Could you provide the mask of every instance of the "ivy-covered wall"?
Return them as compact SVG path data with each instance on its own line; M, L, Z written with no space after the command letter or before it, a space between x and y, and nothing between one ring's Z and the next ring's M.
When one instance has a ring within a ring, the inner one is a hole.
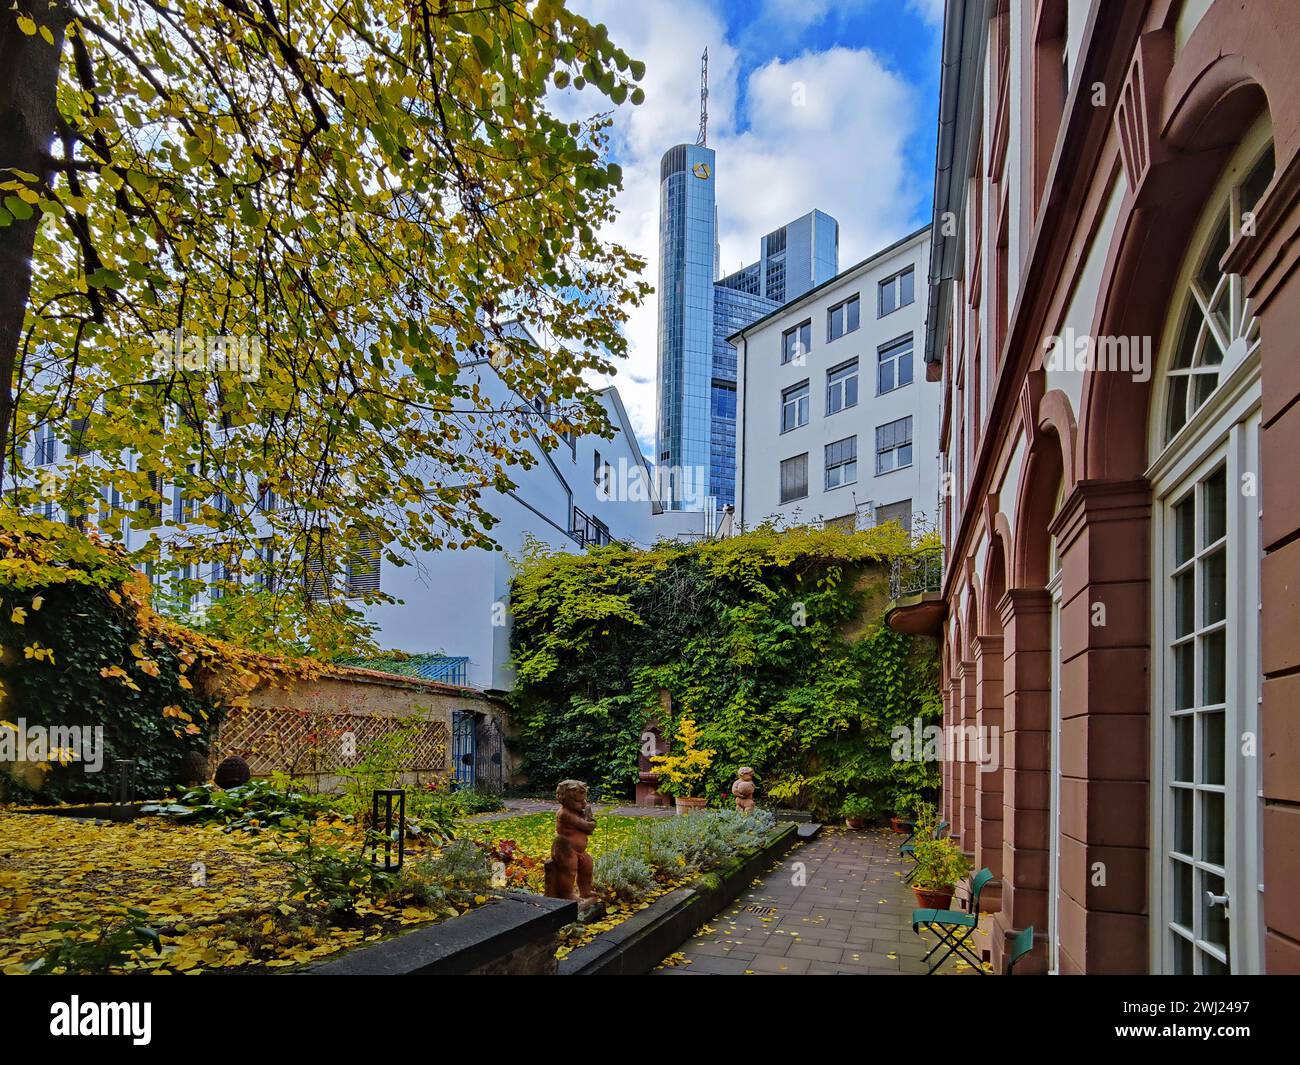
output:
M682 716L694 718L703 731L701 744L718 751L706 784L710 798L723 799L739 765L754 766L761 796L833 815L850 794L868 797L882 814L940 786L937 765L892 760L892 727L935 724L942 715L934 641L898 635L883 625L889 560L911 549L903 530L891 525L867 531L762 528L730 539L636 551L613 545L581 554L528 552L512 585L513 653L518 674L512 713L525 772L531 785L544 789L569 776L596 784L604 797L632 795L642 734L648 719L659 714L661 686L672 695L672 719L659 721L668 737Z
M180 780L186 752L205 751L223 705L239 705L247 699L241 693L263 679L314 675L321 664L256 654L179 626L151 609L149 584L120 548L62 525L0 508L0 730L0 751L19 750L30 758L0 760L0 800L36 803L111 799L115 759L135 760L137 795L155 797ZM101 767L88 773L86 761L36 746L52 746L59 729L102 729Z

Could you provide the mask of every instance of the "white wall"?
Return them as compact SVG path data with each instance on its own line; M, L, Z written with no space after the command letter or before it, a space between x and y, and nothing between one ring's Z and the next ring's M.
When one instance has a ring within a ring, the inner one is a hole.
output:
M936 519L938 437L941 385L926 381L923 359L927 292L925 282L929 259L929 229L902 245L843 272L836 279L752 326L738 340L738 519L750 527L772 517L800 524L855 514L857 506L871 500L877 506L910 499L914 516L922 512L931 523ZM876 427L909 415L912 419L913 457L911 467L876 476ZM912 383L877 396L877 348L909 332L913 337ZM858 463L856 483L829 490L825 489L825 445L856 435ZM858 405L827 415L827 372L856 356L859 378ZM909 265L914 267L914 301L882 318L878 317L878 283ZM803 452L808 452L808 497L782 504L780 500L780 461ZM808 424L781 433L781 392L805 380L809 381L810 405ZM855 293L860 295L860 327L855 331L827 342L827 310ZM782 332L810 317L812 321L811 348L802 364L781 362Z

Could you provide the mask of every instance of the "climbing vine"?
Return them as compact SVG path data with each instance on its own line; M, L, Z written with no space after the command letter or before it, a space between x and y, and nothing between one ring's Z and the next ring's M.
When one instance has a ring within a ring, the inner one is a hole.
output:
M223 708L248 704L247 693L259 685L319 674L321 663L260 654L190 630L152 610L149 584L118 545L44 519L22 515L0 508L0 728L10 733L1 739L30 757L8 759L0 769L0 798L30 801L93 800L111 797L114 759L134 759L137 791L146 796L178 781L186 752L204 752ZM101 766L90 773L81 752L42 750L25 741L33 727L47 735L72 727L102 730Z
M858 532L805 528L780 531L765 527L725 540L634 551L613 544L578 555L529 547L512 584L513 653L517 674L513 716L524 769L533 785L547 788L566 776L588 780L607 798L632 793L643 731L653 717L670 737L684 716L697 722L700 745L718 752L706 775L704 793L720 801L741 764L754 767L764 796L831 813L848 794L868 796L881 812L938 788L936 765L892 760L892 728L934 723L942 714L933 641L899 635L883 625L889 561L913 549L898 525ZM671 696L671 712L660 712L661 688Z

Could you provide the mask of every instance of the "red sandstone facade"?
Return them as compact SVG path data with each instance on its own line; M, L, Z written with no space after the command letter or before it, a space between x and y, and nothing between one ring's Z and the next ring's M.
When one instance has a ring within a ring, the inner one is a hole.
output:
M991 895L993 962L1000 972L1008 936L1032 924L1037 968L1065 973L1300 972L1300 272L1300 3L1283 0L949 0L946 26L926 369L946 384L940 446L948 489L943 531L948 560L939 602L894 611L892 625L942 637L945 725L997 733L997 764L978 765L976 750L944 764L943 812L966 851L1000 877L1001 895ZM1061 345L1082 339L1094 362L1063 359Z

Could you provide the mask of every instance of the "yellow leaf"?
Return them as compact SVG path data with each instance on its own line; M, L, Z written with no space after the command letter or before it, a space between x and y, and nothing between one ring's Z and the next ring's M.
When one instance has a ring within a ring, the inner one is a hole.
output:
M26 35L30 36L36 34L36 24L33 19L25 15L20 15L15 19L20 30Z

